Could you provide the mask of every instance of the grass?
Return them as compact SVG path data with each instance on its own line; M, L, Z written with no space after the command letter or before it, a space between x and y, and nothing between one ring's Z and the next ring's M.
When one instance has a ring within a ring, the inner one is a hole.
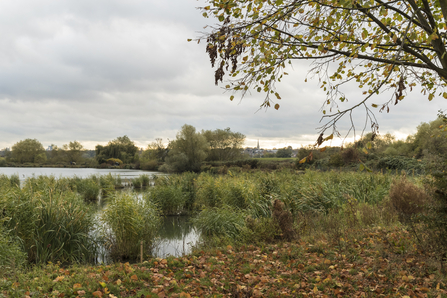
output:
M25 244L36 238L42 241L41 251L26 250L28 258L51 260L52 264L28 269L6 270L0 274L0 296L82 296L86 297L143 295L147 297L171 296L176 297L203 296L261 296L270 297L339 296L343 297L383 295L393 297L425 295L446 297L446 279L440 270L440 261L433 252L414 237L415 231L420 239L426 239L423 222L407 227L401 216L403 210L412 216L421 209L409 210L405 199L393 201L393 193L389 191L395 177L387 174L326 172L308 171L302 173L288 169L269 173L229 171L227 175L197 174L190 173L154 178L154 187L146 189L141 199L131 192L110 192L107 206L101 218L103 238L113 260L138 259L141 240L145 241L145 253L146 263L133 265L116 263L105 266L77 265L69 267L66 255L56 255L57 250L45 252L44 246L59 247L53 232L70 227L70 218L63 217L65 213L77 216L65 206L72 201L74 206L84 201L71 180L42 179L29 180L21 190L0 177L0 209L5 208L8 220L4 222L4 238L0 238L0 256L2 251L1 241L12 243L18 238ZM164 260L150 258L150 247L154 240L161 214L176 214L180 212L190 212L195 216L194 223L204 237L192 255ZM272 204L275 200L284 206L283 213L293 219L293 227L297 235L292 242L284 242L280 224L272 214ZM404 193L408 189L421 185L421 181L409 179L396 193ZM101 186L115 186L116 179L100 178L96 179ZM39 224L42 228L36 237L31 233Z
M325 296L334 297L374 297L378 296L393 297L443 297L447 295L445 277L439 273L429 258L413 248L411 238L405 230L397 225L386 229L372 228L345 239L346 247L351 247L342 252L335 246L323 238L317 237L311 242L304 240L292 243L283 243L262 245L228 246L197 252L191 255L178 258L156 259L148 258L145 262L136 264L122 263L94 266L61 266L54 263L40 267L35 267L28 271L0 278L0 291L4 297L42 296L69 297L75 296L90 297L123 297L127 296L148 297L224 297L232 296L239 297L319 297ZM405 246L409 248L402 253L401 247Z

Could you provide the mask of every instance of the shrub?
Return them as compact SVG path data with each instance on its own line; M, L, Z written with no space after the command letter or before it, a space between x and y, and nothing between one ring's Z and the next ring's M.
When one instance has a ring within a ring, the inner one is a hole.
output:
M344 161L342 155L340 153L336 153L336 154L331 155L329 159L328 165L334 167L340 167L344 166Z
M150 161L145 161L140 163L140 169L148 171L158 171L159 167L157 160L148 160Z
M347 148L341 152L341 154L344 164L355 163L357 163L359 159L359 155L357 150L354 148Z
M271 218L254 218L247 216L245 220L245 226L241 228L240 238L243 243L257 244L258 243L271 243L275 241L280 235L280 228L275 220Z
M395 180L391 186L389 193L390 202L397 212L399 217L399 220L403 223L409 223L415 220L414 216L420 214L424 211L424 207L428 201L428 196L425 191L421 189L412 183L408 181L404 176L402 178Z
M134 260L138 258L140 251L140 241L144 241L145 254L150 254L154 239L156 237L161 221L156 208L149 200L142 200L128 192L121 192L114 195L104 210L101 219L102 224L101 233L105 242L105 246L108 250L113 260L125 260L127 259Z

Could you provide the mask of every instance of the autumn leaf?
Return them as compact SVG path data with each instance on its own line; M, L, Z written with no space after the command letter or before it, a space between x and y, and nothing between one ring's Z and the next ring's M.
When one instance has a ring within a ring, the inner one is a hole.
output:
M57 278L52 281L54 282L58 282L63 280L64 278L64 276L58 276Z
M91 294L96 297L100 297L101 298L103 295L104 294L100 291L96 291Z
M79 283L77 283L73 285L73 289L81 288L83 286Z

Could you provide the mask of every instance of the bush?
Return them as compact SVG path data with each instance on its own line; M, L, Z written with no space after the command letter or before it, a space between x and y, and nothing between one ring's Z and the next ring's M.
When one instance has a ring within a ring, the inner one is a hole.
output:
M392 205L398 213L399 219L402 223L409 223L415 220L415 216L421 214L424 210L425 205L428 203L428 196L425 191L419 188L415 185L410 182L403 176L401 179L395 180L391 186L389 194L390 201Z
M359 160L359 156L358 151L354 148L347 148L341 152L341 154L344 164L355 163L357 163Z
M148 161L144 161L140 163L140 169L148 171L158 171L159 167L157 160L150 160Z
M145 254L150 254L154 239L156 237L161 221L156 208L149 200L142 200L128 192L122 192L114 195L104 210L101 219L102 224L101 233L105 242L105 246L108 250L113 260L136 260L140 254L140 241L144 241Z
M275 220L271 218L253 218L249 216L245 219L245 226L241 228L240 238L243 243L257 244L258 243L271 243L275 241L280 235L280 228Z
M329 160L328 165L332 167L340 167L344 166L344 161L342 155L339 153L337 153L330 156Z

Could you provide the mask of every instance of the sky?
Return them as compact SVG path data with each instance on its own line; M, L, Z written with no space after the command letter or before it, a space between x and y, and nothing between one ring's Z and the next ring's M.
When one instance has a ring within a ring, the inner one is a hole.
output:
M0 148L10 147L19 141L29 138L38 140L46 147L53 143L59 146L77 140L89 150L125 134L140 147L145 147L157 138L162 138L164 142L175 139L176 134L184 124L193 125L198 131L230 128L247 136L245 146L256 146L258 139L262 148L298 147L316 142L322 114L320 109L326 95L319 88L318 79L307 78L309 63L294 64L289 76L277 87L282 99L278 101L281 109L260 109L263 98L260 94L248 94L241 100L237 95L233 102L229 100L230 95L214 84L214 73L205 50L205 44L186 41L202 36L208 29L204 26L213 24L215 20L203 18L197 7L203 6L205 0L91 0L3 0L0 5L0 107ZM438 110L447 108L445 99L436 98L430 102L418 92L413 92L399 104L391 107L390 114L375 113L380 126L380 134L391 133L400 138L415 133L418 125L435 119ZM357 139L361 134L365 118L364 110L357 110L354 114ZM347 90L350 101L342 107L348 107L361 98L358 90ZM371 102L378 103L387 101L389 95L382 93ZM337 125L344 135L350 126L346 120ZM342 140L336 139L330 145L339 145ZM345 141L350 141L355 136L351 133Z

